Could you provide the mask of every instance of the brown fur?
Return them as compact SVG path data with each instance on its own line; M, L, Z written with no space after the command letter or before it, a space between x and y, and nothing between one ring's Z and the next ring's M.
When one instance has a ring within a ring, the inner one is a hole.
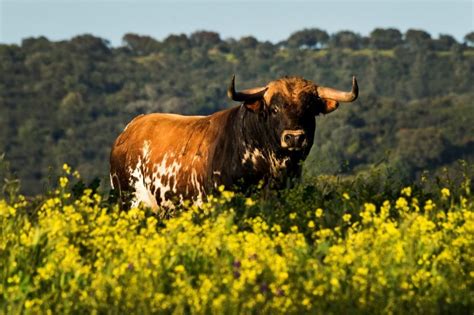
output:
M165 166L169 166L174 162L178 161L184 167L177 178L169 178L163 175L162 180L165 184L174 184L176 180L177 190L188 192L182 197L189 198L197 194L196 187L190 185L192 173L194 169L197 179L201 184L204 180L203 175L209 166L206 159L209 153L213 149L211 141L218 131L218 127L215 123L212 116L205 117L195 116L183 116L167 114L150 114L134 120L128 125L126 129L116 140L111 155L111 174L116 173L121 180L120 184L121 190L130 190L128 179L131 175L129 169L134 169L142 156L144 143L149 141L149 162L141 168L145 176L152 177L156 171L153 166L161 163L166 155L169 155Z
M285 77L278 80L273 81L268 84L268 89L264 96L266 104L270 104L271 99L275 93L279 93L291 104L300 104L300 95L303 93L313 93L317 95L317 87L311 81L304 79L300 77Z

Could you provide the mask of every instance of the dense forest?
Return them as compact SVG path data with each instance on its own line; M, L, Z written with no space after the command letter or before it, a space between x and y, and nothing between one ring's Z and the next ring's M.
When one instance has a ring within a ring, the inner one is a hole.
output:
M226 86L235 72L237 88L251 88L285 75L299 75L322 85L350 89L351 75L356 74L361 94L355 103L342 105L335 113L317 118L317 135L313 149L305 165L305 176L320 174L351 174L368 169L374 165L394 168L402 176L412 177L422 170L434 170L450 165L459 159L474 160L474 41L474 32L467 33L462 43L449 35L440 35L435 39L426 31L411 29L404 33L394 29L375 29L366 37L347 30L331 34L319 29L306 29L294 33L280 43L263 42L251 37L223 39L215 32L199 31L189 35L171 35L162 41L136 34L125 34L121 47L112 47L107 40L90 35L81 35L65 41L51 41L44 37L24 39L20 45L0 45L0 157L4 153L3 163L8 160L14 175L21 179L22 191L27 194L40 193L66 162L76 168L89 180L95 177L107 180L109 150L115 138L129 121L138 114L153 112L172 112L186 114L208 114L235 105L226 98Z

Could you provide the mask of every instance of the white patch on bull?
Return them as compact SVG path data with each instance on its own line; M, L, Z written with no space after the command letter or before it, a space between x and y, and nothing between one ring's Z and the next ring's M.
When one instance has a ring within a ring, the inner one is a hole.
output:
M148 165L149 161L150 144L149 141L145 141L142 151L142 156L138 160L136 165L134 169L129 170L131 176L130 179L130 185L134 187L134 195L131 206L134 207L138 207L141 202L146 206L151 208L155 211L159 208L155 197L152 193L148 188L149 182L150 184L150 179L144 177L145 169L141 170Z
M256 167L257 162L258 158L264 158L263 152L260 149L256 148L252 149L254 150L250 150L248 147L244 153L242 160L241 160L243 165L244 164L249 161L253 164L254 168Z
M172 201L166 198L166 193L169 192L176 193L178 175L182 165L175 160L171 161L168 166L169 157L173 157L174 155L165 154L160 164L155 164L153 168L153 185L155 189L153 192L154 196L158 193L161 200L161 205L170 208L174 208ZM171 181L173 183L171 186Z
M287 168L287 162L291 158L287 157L278 158L274 152L266 150L263 152L259 148L255 148L251 149L247 147L244 153L242 160L241 160L243 164L250 162L256 170L258 159L265 161L268 163L270 174L275 177L279 177L283 169Z
M191 184L194 189L195 194L195 198L194 203L199 206L202 205L203 201L203 190L199 181L197 173L195 169L193 167L191 174Z
M281 171L286 168L287 161L289 161L290 157L277 158L274 152L270 152L268 161L269 159L270 170L271 174L275 177L279 177L281 175Z
M182 165L175 160L171 161L170 157L174 157L174 154L165 154L162 160L159 164L150 165L150 142L145 140L142 153L134 169L130 169L131 179L131 186L133 186L135 191L132 201L132 206L134 207L138 206L141 202L155 211L159 208L156 197L159 193L160 202L160 206L170 208L174 208L172 201L166 198L166 193L169 192L176 193L177 183L177 176ZM149 167L152 167L153 172L150 172ZM144 174L151 174L151 176L144 176ZM154 188L152 192L152 187Z
M220 176L221 174L221 172L219 171L213 171L213 174L216 175Z

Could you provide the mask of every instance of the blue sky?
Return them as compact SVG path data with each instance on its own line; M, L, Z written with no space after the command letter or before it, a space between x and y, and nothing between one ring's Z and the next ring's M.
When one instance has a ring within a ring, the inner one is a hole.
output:
M211 30L220 33L222 38L232 37L237 38L248 35L254 36L260 40L268 40L275 42L285 39L294 31L310 27L321 28L331 33L341 30L351 30L367 36L375 27L394 27L404 31L410 28L424 29L436 37L441 33L451 34L461 41L465 34L473 30L474 11L472 0L451 1L441 0L423 0L411 1L407 0L349 1L271 1L267 0L253 1L199 1L195 0L161 1L138 0L132 1L103 0L89 1L0 0L0 43L20 43L23 38L43 35L52 40L67 39L79 34L88 33L108 39L114 45L120 45L122 36L126 33L137 33L161 39L173 33L184 33L189 34L197 30Z

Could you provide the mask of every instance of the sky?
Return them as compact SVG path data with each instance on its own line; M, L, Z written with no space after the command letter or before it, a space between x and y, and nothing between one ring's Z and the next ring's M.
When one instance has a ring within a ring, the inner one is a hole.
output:
M464 35L474 30L474 0L382 0L358 1L354 0L338 1L309 1L231 0L210 1L188 0L167 1L159 0L110 0L80 1L64 0L58 1L32 0L0 0L0 43L19 44L25 38L30 37L45 36L51 40L64 40L80 34L88 33L107 39L115 46L120 45L123 34L134 33L151 36L159 40L166 38L170 34L186 33L190 34L198 30L218 31L222 38L238 38L251 35L258 39L276 42L286 39L291 33L304 28L319 28L332 33L342 30L350 30L367 36L375 28L380 27L385 28L394 27L403 32L410 28L423 29L436 38L440 33L453 35L457 40L462 41Z

